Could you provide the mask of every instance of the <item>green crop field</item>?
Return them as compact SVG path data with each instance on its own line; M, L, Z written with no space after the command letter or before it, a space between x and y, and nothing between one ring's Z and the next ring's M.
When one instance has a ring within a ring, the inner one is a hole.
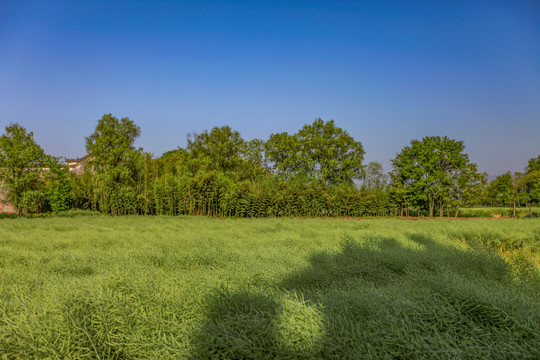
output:
M48 358L53 359L247 359L251 358L328 359L540 359L540 219L405 220L393 219L354 220L338 219L215 219L203 217L125 217L85 216L69 218L0 219L0 359Z
M513 217L513 209L510 207L477 207L475 208L463 208L459 210L459 217ZM540 217L540 207L532 207L531 209L524 207L517 207L516 210L516 217L520 218L531 217Z

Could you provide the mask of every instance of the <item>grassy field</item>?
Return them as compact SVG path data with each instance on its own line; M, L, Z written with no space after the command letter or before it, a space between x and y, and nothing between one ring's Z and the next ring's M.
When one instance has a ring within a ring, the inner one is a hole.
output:
M459 217L513 217L513 209L510 207L478 207L476 208L463 208L459 210ZM520 218L533 217L540 217L540 207L532 207L529 211L529 208L523 207L517 207L516 210L516 217Z
M540 219L409 220L281 219L214 219L202 217L118 217L86 216L70 218L0 219L0 359L50 358L55 359L209 359L273 358L306 359L540 359Z

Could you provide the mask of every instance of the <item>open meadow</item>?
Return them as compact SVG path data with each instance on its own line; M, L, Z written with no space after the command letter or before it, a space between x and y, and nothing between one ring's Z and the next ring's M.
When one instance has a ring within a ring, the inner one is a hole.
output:
M403 220L399 219L219 219L203 217L82 216L78 217L0 219L0 359L50 358L55 359L206 359L210 358L359 359L536 359L540 358L540 219Z

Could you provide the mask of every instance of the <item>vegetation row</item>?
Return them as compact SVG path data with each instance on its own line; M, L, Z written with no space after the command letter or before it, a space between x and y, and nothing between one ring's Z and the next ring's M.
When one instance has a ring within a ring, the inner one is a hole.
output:
M167 152L158 158L140 148L135 148L134 142L140 135L140 128L129 118L119 119L107 113L99 120L94 132L85 138L87 154L84 173L75 175L59 158L46 155L33 138L33 134L18 124L8 125L0 139L0 184L4 202L12 203L19 213L57 212L70 209L92 210L114 215L133 214L203 215L249 217L314 216L458 216L461 207L482 205L512 207L511 215L516 217L516 208L525 207L531 217L536 214L532 209L540 201L540 156L530 159L524 173L507 173L488 183L487 174L478 172L477 165L469 161L463 141L436 136L411 141L392 161L392 171L386 175L378 162L363 163L365 151L361 143L330 121L316 120L293 134L283 133L271 134L267 140L254 139L247 141L228 126L217 127L199 134L189 134L187 146Z

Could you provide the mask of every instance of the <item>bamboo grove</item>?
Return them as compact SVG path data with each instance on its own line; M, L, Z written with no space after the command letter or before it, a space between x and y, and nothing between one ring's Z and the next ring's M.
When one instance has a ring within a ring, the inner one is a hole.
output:
M107 113L99 120L94 132L85 139L88 156L81 174L70 172L60 159L46 155L33 140L33 134L17 124L10 124L0 139L0 180L4 201L11 201L20 212L57 212L70 209L92 210L111 215L201 215L223 217L282 217L291 216L314 217L409 216L457 216L460 207L473 205L526 206L537 204L540 198L540 157L531 159L524 173L506 174L489 183L464 152L464 142L441 137L425 137L422 141L414 140L392 160L393 170L387 175L378 162L363 164L364 150L362 144L332 122L318 119L293 134L283 133L273 134L265 141L257 139L247 141L228 126L217 127L199 134L188 134L187 146L170 151L157 158L133 145L141 129L128 118L119 119Z

